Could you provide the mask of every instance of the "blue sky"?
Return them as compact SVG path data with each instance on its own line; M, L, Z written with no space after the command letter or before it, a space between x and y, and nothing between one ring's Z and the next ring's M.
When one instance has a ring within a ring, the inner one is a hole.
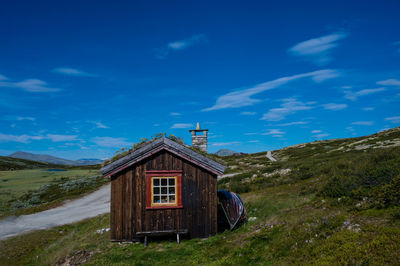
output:
M209 153L224 148L247 152L271 150L299 143L317 140L367 135L384 129L400 126L400 1L339 1L219 1L2 1L0 12L0 155L7 155L18 150L55 155L71 159L110 157L118 149L160 132L182 136L187 144L191 143L189 130L198 122L210 132Z

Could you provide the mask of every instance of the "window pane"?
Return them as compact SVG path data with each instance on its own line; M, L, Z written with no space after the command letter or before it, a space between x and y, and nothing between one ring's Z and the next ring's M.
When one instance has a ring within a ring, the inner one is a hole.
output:
M161 187L161 194L167 194L167 187Z
M171 203L175 203L175 196L169 196L169 202Z
M158 187L153 187L153 194L160 194L160 188Z
M169 184L170 186L174 186L175 184L175 178L170 178L169 180Z
M153 203L160 203L160 196L154 196L153 199Z
M159 186L160 180L158 178L154 178L153 181L153 185L155 186Z
M162 186L166 186L167 184L167 180L168 179L165 178L161 179L161 184Z
M169 187L169 194L175 194L175 187Z
M161 203L167 203L168 201L168 197L166 196L161 196Z

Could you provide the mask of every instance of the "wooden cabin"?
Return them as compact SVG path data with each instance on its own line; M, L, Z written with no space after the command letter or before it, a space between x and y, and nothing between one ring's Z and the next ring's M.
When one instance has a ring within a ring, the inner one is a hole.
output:
M173 233L179 238L179 234L186 234L191 238L204 238L217 234L217 176L222 175L226 167L185 146L166 138L160 138L103 167L101 171L104 176L111 178L110 228L112 241L132 241L144 236L159 235Z

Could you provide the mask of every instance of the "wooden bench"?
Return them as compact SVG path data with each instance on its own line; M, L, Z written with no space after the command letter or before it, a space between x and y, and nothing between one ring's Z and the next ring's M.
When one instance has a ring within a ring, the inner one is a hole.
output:
M180 235L183 235L188 233L188 229L180 229L178 230L168 230L156 231L152 231L136 232L136 236L140 237L144 236L144 245L146 248L147 244L147 237L150 236L162 236L176 234L177 238L177 242L179 245L180 241Z

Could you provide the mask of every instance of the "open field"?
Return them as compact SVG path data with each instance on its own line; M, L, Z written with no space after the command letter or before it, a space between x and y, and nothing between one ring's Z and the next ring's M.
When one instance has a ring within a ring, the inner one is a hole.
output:
M64 199L71 198L75 196L80 196L82 193L92 191L106 182L100 175L99 171L94 169L55 169L49 169L44 169L17 170L13 171L0 171L0 217L13 214L29 213L40 210L37 207L42 206L41 210L48 208L50 203L54 204L59 202ZM47 207L40 205L47 204Z

